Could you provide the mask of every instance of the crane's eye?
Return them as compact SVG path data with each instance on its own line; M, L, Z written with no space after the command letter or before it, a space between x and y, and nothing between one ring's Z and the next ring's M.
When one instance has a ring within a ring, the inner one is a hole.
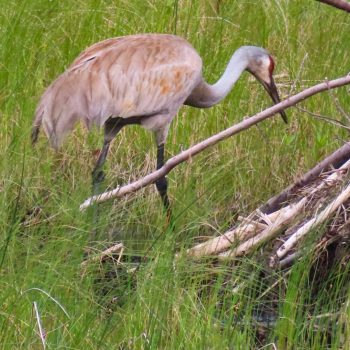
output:
M263 62L263 59L262 58L258 58L256 61L257 66L260 66L258 67L262 66Z

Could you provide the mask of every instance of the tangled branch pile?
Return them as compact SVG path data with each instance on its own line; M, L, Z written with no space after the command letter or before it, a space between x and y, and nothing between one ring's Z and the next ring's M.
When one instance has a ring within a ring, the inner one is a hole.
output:
M325 247L336 240L341 241L349 238L350 232L350 177L349 173L350 165L350 142L346 144L328 157L307 173L298 181L278 195L269 200L266 204L257 209L245 218L239 217L239 224L224 234L197 245L187 251L190 256L199 257L203 256L214 255L221 259L233 258L247 254L259 247L263 243L273 240L272 244L268 245L269 253L269 263L271 267L282 267L289 264L302 255L305 248L303 242L307 236L312 236L316 247Z

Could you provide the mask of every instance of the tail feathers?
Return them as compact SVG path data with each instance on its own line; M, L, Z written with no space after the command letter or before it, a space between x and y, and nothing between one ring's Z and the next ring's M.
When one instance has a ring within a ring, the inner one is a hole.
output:
M80 93L79 87L75 82L76 76L71 74L69 72L63 74L59 77L50 85L42 96L35 113L35 117L33 122L31 138L34 145L37 140L41 127L49 140L52 147L57 150L62 143L66 135L73 129L75 124L78 120L82 120L85 122L88 118L86 117L88 108L86 101L86 98L81 97L81 95L86 95Z
M42 100L36 111L34 120L32 126L31 137L32 145L35 145L38 139L39 133L42 127L44 131L49 140L52 147L57 150L62 141L63 137L58 138L56 131L56 124L52 118L45 114L45 110L43 101Z
M45 111L41 110L39 105L38 111L34 120L32 128L31 137L31 141L34 146L37 141L41 127L48 138L51 146L56 150L58 150L66 136L73 128L75 124L79 119L77 114L67 112L64 110L59 114L64 116L57 118L50 116L52 115L47 115Z
M32 128L31 136L31 140L33 147L37 141L40 129L40 125L34 125Z
M34 122L33 123L31 135L31 138L32 146L33 144L34 146L38 139L38 137L42 123L43 113L41 106L39 104L39 106L36 111L35 116Z
M32 146L37 142L40 130L42 128L47 136L52 147L57 150L59 148L60 140L59 141L56 135L56 132L52 118L45 115L45 111L42 101L38 107L36 111L35 117L33 122L31 136Z

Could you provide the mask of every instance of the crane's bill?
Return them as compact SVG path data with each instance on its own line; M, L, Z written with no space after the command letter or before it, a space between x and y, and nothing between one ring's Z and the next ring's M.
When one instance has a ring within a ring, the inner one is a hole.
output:
M272 77L269 84L265 83L263 83L263 85L269 94L275 104L281 102L277 89L277 88ZM283 109L282 111L279 112L279 113L286 124L288 123L288 119Z

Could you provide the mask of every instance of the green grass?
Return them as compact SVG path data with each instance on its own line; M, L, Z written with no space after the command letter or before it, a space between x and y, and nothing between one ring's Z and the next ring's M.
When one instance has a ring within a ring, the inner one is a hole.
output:
M89 135L79 127L67 140L58 155L49 148L46 138L41 137L35 150L30 145L31 123L36 104L45 87L88 45L108 37L144 32L178 33L188 39L204 58L204 77L213 83L220 75L234 50L241 45L251 44L266 47L277 58L276 79L283 96L324 79L345 75L349 70L349 15L314 1L147 1L134 0L97 1L2 0L0 14L0 97L2 126L0 130L0 227L1 240L0 261L0 349L42 349L33 310L33 301L37 302L47 336L47 349L250 349L274 343L278 349L337 349L350 341L350 325L349 263L344 261L332 267L329 274L314 287L311 272L312 251L286 275L267 269L264 262L254 257L240 259L234 264L215 264L209 261L194 262L183 257L174 265L174 254L198 242L198 236L210 236L227 230L237 215L247 213L284 187L347 139L347 134L339 128L314 119L295 108L286 111L291 122L287 127L277 118L267 121L200 154L189 163L180 165L169 174L169 190L176 219L175 232L168 231L160 200L153 186L125 198L101 205L95 248L101 249L121 240L127 248L126 253L129 258L146 253L149 259L137 273L129 274L113 266L94 264L85 269L81 266L93 226L91 213L79 213L79 204L91 194L90 174L94 163L93 151L101 146L101 133L96 131ZM181 150L269 106L270 102L263 89L244 74L228 97L218 106L205 111L184 107L172 125L167 144L167 156L175 155ZM105 186L115 186L143 176L155 168L155 148L152 135L137 127L124 128L115 141L108 159ZM349 95L346 87L316 96L301 104L312 112L347 121L337 107L337 102L349 113ZM277 310L279 319L260 343L252 323L253 313L262 309ZM41 211L30 221L30 213L39 207ZM271 283L276 283L276 288L269 290Z

